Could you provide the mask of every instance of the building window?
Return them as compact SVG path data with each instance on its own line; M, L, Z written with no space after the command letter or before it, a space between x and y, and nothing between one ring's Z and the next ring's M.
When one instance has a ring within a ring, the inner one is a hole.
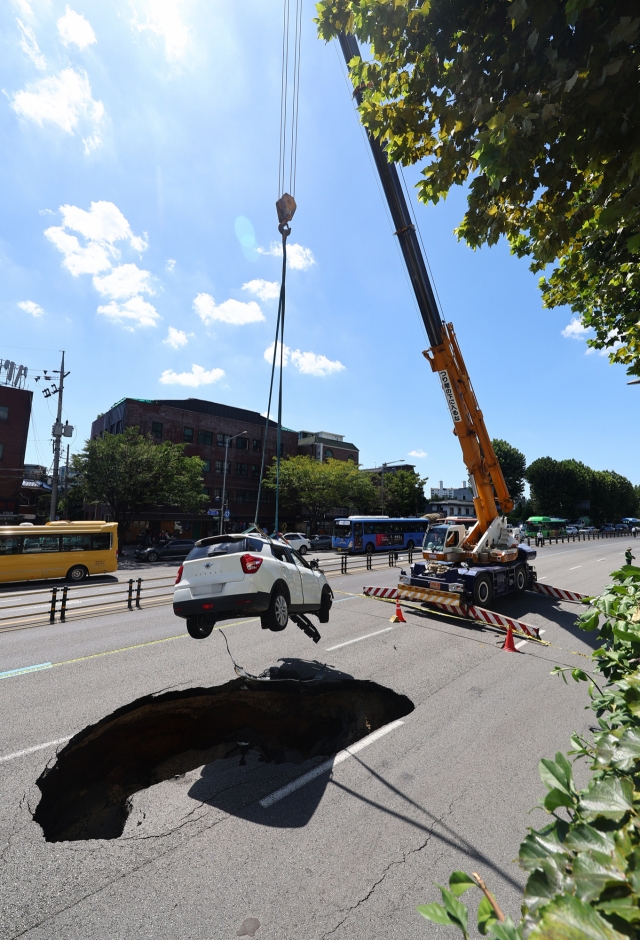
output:
M242 436L236 438L236 448L239 449L244 450L248 449L249 442L247 438Z
M257 478L259 478L260 474L260 466L258 465L252 465L251 468L251 473L252 477Z
M257 497L256 491L252 490L248 490L236 490L236 502L241 503L250 504L254 504Z
M222 493L222 492L221 488L213 488L213 498L216 499L221 499Z
M0 406L0 420L4 421L8 420L8 410L9 412L8 406Z
M192 444L194 439L194 429L185 427L183 434L183 440L185 443Z
M229 440L229 435L227 435L222 433L218 433L216 442L219 447L225 447Z
M0 459L4 458L3 457L4 444L2 443L0 443Z
M324 451L324 458L327 459L331 459L334 457L334 453L332 449L330 448L325 448Z
M151 429L152 436L156 438L162 438L163 428L163 424L159 422L152 422ZM114 425L113 431L115 431L115 427Z
M260 440L254 439L253 440L252 445L252 449L254 453L259 453L261 450L261 444Z
M249 476L249 465L245 463L236 463L236 475L241 476Z
M215 460L215 473L223 474L225 471L225 462L221 460ZM231 472L231 463L229 460L226 464L226 472L229 473Z
M213 442L213 432L209 431L199 430L197 434L197 443L204 445L211 445Z
M210 488L208 487L203 487L202 490L203 494L210 496Z
M205 473L209 473L211 470L211 460L207 459L202 461L203 465L202 472Z

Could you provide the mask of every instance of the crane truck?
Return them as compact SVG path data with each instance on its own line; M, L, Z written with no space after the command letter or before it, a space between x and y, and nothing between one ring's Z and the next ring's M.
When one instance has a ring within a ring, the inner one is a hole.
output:
M423 542L423 563L412 564L409 571L401 574L400 587L410 586L414 597L423 589L425 597L432 601L457 599L461 602L484 606L499 596L532 590L537 575L531 563L536 557L535 549L515 539L507 528L506 516L514 507L495 453L464 362L452 324L444 322L439 313L417 234L410 215L396 166L389 160L382 144L367 131L368 141L389 209L430 346L423 354L440 381L453 423L453 432L458 439L473 491L473 500L477 521L468 532L464 525L431 525ZM343 33L338 38L348 70L352 60L361 56L354 35ZM360 106L362 100L361 89L355 87L354 97Z

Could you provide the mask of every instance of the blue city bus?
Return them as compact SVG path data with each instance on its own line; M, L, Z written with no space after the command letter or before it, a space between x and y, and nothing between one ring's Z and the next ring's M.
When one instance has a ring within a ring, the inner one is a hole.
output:
M410 550L421 546L426 532L430 524L429 519L417 518L392 518L384 516L351 516L345 519L335 519L332 543L333 548L339 552L358 553L372 553L391 549Z

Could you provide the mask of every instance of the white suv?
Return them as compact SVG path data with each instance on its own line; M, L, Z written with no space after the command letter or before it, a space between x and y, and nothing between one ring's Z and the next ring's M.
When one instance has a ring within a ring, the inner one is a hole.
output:
M284 534L283 539L294 549L302 555L306 554L311 548L311 544L309 539L299 532L290 532Z
M319 570L316 562L309 563L291 547L255 534L212 536L199 541L178 570L174 589L173 608L176 615L186 619L188 632L193 638L200 639L210 636L216 621L251 614L260 614L263 629L278 631L285 629L290 618L317 643L321 636L305 615L309 613L316 615L321 623L328 623L333 594L324 574Z

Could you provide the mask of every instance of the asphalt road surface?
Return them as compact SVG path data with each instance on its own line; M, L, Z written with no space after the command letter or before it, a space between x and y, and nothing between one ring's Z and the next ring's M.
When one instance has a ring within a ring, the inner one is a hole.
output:
M68 737L142 695L163 690L221 685L236 676L220 629L203 642L190 639L168 606L0 634L0 697L3 733L0 740L1 869L0 937L206 940L255 934L258 940L385 940L451 936L449 931L426 924L415 911L416 905L439 897L433 882L445 883L454 868L480 872L505 909L517 920L523 875L512 861L528 825L544 825L544 812L528 812L545 792L536 774L539 758L568 749L571 732L589 733L586 688L548 675L554 664L586 667L594 638L574 628L577 605L529 594L505 602L499 609L542 628L549 647L527 642L516 656L500 650L502 638L488 628L465 626L450 618L406 611L407 624L390 624L391 605L359 595L363 584L394 585L396 570L332 577L336 603L317 647L292 624L280 635L262 631L258 620L230 622L223 627L233 659L254 676L281 660L317 660L355 678L372 680L409 697L416 708L366 747L268 806L260 802L324 762L322 757L299 763L261 763L254 752L208 764L134 794L122 836L107 840L48 842L32 817L41 796L35 781ZM540 580L580 592L597 593L622 561L626 542L615 540L545 547L536 561ZM6 672L32 666L42 668L7 676Z

